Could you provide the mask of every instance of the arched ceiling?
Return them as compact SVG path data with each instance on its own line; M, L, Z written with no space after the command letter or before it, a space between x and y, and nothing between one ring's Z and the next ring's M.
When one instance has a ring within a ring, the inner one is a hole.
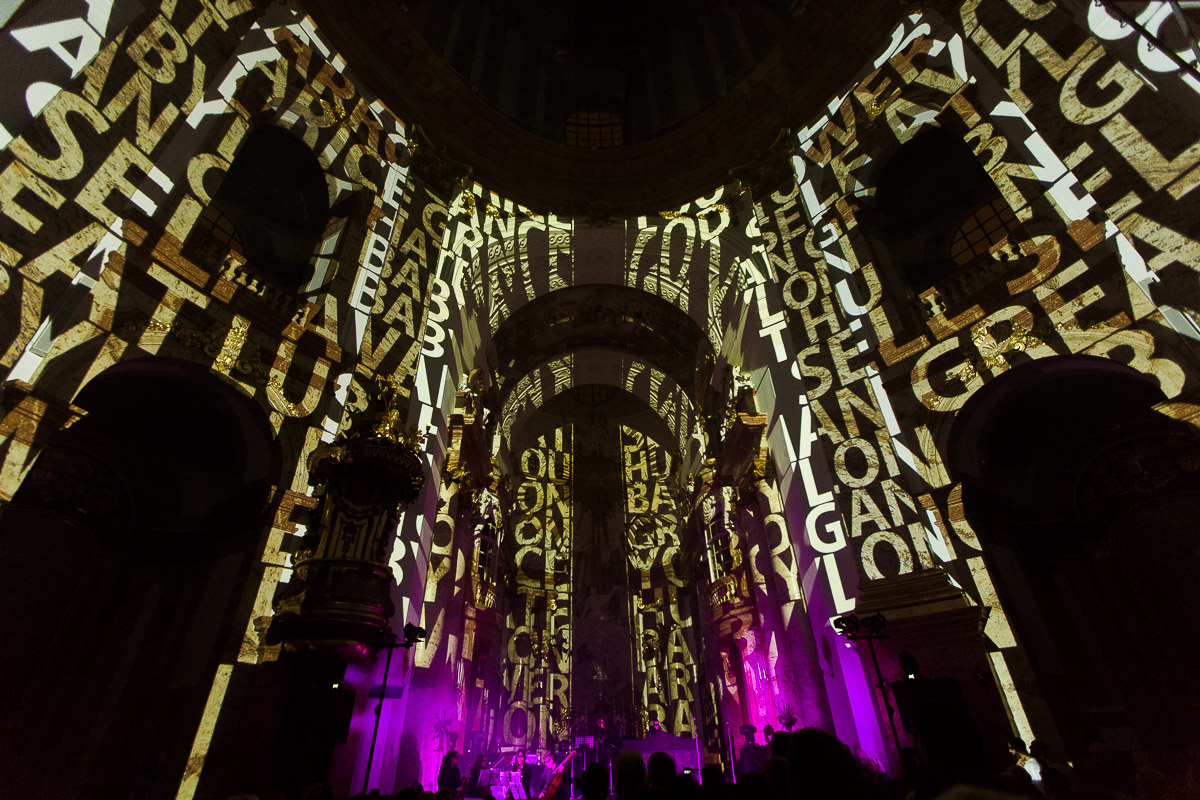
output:
M748 0L744 3L617 0L603 5L512 0L492 3L369 0L352 4L330 0L307 0L305 7L347 61L354 74L410 125L418 124L444 156L472 168L474 179L531 208L566 213L625 214L675 208L730 181L730 169L759 161L785 128L793 128L819 115L832 93L848 84L903 12L905 4L890 1L861 4L850 14L843 0ZM620 146L594 147L567 144L567 116L573 111L609 107L629 126Z
M690 456L687 443L697 425L698 411L688 396L671 377L637 357L609 350L594 349L564 353L551 360L535 366L506 394L500 414L499 433L510 444L523 438L521 432L527 422L553 399L564 393L587 386L609 386L634 396L657 414L671 434L662 442L684 457ZM596 405L591 412L608 415L608 410L602 405Z
M692 319L670 303L641 291L621 286L590 284L554 291L518 309L494 333L490 363L498 365L496 378L504 396L538 365L549 361L560 354L591 349L604 349L642 359L668 375L696 402L703 389L699 384L708 381L703 366L712 362L712 347L707 338Z
M517 453L529 446L540 436L551 439L556 428L568 422L577 423L577 433L588 425L615 426L624 425L639 431L666 447L673 456L678 456L677 443L673 441L673 433L664 420L643 399L616 387L604 384L579 384L547 400L539 409L528 416L519 431L515 431L511 447L512 452ZM577 442L577 447L584 447L584 442Z
M607 3L500 0L481 5L475 0L428 0L408 3L408 17L414 29L478 96L506 117L547 140L587 147L619 146L649 139L714 103L779 44L791 18L787 3L779 0L745 0L737 4L714 0L611 0ZM577 135L584 132L599 133L595 127L580 125L579 113L602 113L618 123L609 137Z

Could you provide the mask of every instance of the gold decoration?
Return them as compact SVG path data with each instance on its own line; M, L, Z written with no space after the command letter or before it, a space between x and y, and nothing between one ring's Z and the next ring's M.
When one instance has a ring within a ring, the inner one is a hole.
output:
M447 469L443 476L443 480L444 484L456 483L463 484L470 475L470 472L464 463L459 462Z
M725 576L712 583L710 587L710 603L715 613L723 605L732 605L738 601L738 589L736 579L732 576Z
M1064 332L1081 332L1099 330L1110 330L1118 327L1105 322L1082 326L1072 320L1029 329L1018 325L1013 327L1012 334L999 343L984 330L979 330L972 334L972 340L982 356L977 359L965 358L965 365L957 371L949 373L948 377L955 378L968 382L974 380L982 369L1007 366L1006 352L1021 352L1045 343L1043 337ZM946 402L945 398L937 397L930 401L930 407L936 410Z
M773 143L762 157L754 162L731 169L729 174L732 181L747 187L754 196L765 196L795 180L792 158L796 151L798 143L792 129L782 129Z
M565 706L560 708L554 723L554 729L557 739L561 741L566 739L570 731L570 719L571 711L569 706Z
M977 359L968 359L965 365L950 376L969 382L979 375L981 370L1009 367L1006 354L1012 352L1023 352L1030 348L1043 344L1042 340L1029 329L1019 325L1014 325L1010 336L999 342L982 328L974 332L971 337L981 357Z
M900 95L901 91L897 89L884 100L878 101L873 97L867 102L863 104L868 121L873 122L877 120L880 116L884 114L888 106L892 104Z
M348 115L340 97L335 96L333 105L324 99L318 100L321 106L327 115L340 121L345 120Z
M220 372L237 373L240 379L258 386L272 385L281 388L278 381L270 376L269 367L262 361L259 348L248 339L249 326L237 321L229 328L217 325L203 332L168 328L186 347L199 349L206 355L213 358L212 368ZM160 322L153 330L161 331L163 327Z
M462 200L463 206L469 214L474 214L476 210L476 199L473 193L469 190L463 190L461 198Z
M490 217L495 218L499 218L512 219L517 215L513 212L504 212L493 204L489 203L485 206L485 214ZM472 206L472 211L474 210Z
M248 327L235 322L224 339L219 350L215 354L213 343L208 344L203 348L206 353L215 357L213 367L219 371L229 371L237 367L240 353L246 341L248 331Z
M711 206L700 210L693 214L682 211L658 211L659 216L669 219L676 219L702 216L712 211L730 213L729 207L723 203L716 203Z
M452 159L430 141L418 125L412 125L407 130L409 150L413 157L411 173L425 181L439 197L450 199L470 184L471 167Z

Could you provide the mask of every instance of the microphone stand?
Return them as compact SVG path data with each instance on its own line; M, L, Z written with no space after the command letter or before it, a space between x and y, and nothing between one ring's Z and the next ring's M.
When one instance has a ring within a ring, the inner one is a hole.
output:
M416 643L425 637L424 630L407 624L404 630L405 642L398 642L397 637L390 627L380 632L381 647L386 648L385 668L382 679L379 698L374 711L374 723L373 730L364 777L363 794L367 793L369 788L372 764L379 730L384 699L386 695L388 678L393 650L397 648L411 649Z

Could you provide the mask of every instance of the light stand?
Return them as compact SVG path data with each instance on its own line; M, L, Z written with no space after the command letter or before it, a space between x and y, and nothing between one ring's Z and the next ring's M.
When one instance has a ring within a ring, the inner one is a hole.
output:
M424 629L409 623L404 626L404 642L398 642L395 634L389 627L380 632L380 646L386 649L385 669L383 674L379 699L374 712L375 717L373 731L364 777L363 794L367 793L369 788L371 767L379 729L383 704L387 689L387 682L393 650L398 647L410 650L416 643L425 639L427 635Z
M895 710L889 698L887 688L882 675L874 645L875 640L888 638L886 630L886 619L881 612L861 619L856 614L848 614L834 620L835 627L849 640L867 640L875 673L888 716L889 725L898 759L902 759L900 742L894 720Z
M736 782L737 778L735 761L734 746L732 735L730 721L725 721L726 734L730 758L730 769L733 782Z

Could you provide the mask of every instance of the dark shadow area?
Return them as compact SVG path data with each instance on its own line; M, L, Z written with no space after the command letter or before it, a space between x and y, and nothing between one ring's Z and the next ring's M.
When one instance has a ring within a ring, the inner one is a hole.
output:
M1200 437L1192 426L1166 416L1154 407L1165 398L1154 379L1107 359L1075 356L1042 359L1019 366L991 381L963 406L951 435L949 461L955 476L963 481L964 513L979 535L991 573L1020 643L1025 646L1070 758L1101 757L1121 767L1122 780L1132 780L1135 752L1169 773L1185 766L1200 700L1191 676L1199 650L1185 623L1200 613L1200 601L1194 589L1194 567L1200 548L1194 525L1200 514Z
M39 457L0 522L2 596L0 734L6 797L128 798L138 781L178 785L219 663L235 663L258 582L253 568L269 492L278 470L276 446L259 407L203 370L163 358L123 363L92 380L75 400L88 414L55 437Z

